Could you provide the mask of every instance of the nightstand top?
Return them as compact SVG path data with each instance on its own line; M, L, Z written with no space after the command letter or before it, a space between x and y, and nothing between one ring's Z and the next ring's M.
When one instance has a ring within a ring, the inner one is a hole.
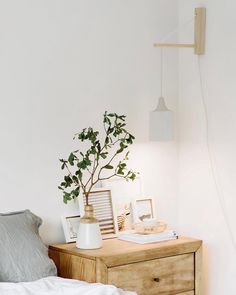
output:
M147 244L139 244L123 241L117 239L113 239L103 240L103 244L102 248L93 250L84 250L76 248L75 243L65 244L60 244L50 245L49 249L89 259L93 260L100 259L107 265L113 266L122 264L125 260L126 263L131 263L148 259L152 259L171 256L176 255L187 253L196 252L202 244L201 240L185 237L180 237L179 239L162 242Z

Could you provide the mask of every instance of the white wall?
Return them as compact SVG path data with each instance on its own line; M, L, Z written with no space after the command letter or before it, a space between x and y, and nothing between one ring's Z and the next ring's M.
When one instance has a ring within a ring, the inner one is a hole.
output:
M182 234L195 236L204 240L204 272L203 276L204 286L203 294L213 295L236 294L235 278L236 274L236 248L233 248L229 233L226 226L219 200L220 195L235 239L236 239L236 219L235 215L236 201L235 197L236 189L236 155L235 151L236 143L236 134L235 130L236 122L236 99L235 75L236 63L235 53L236 49L236 37L235 32L236 20L235 15L236 3L232 0L199 1L179 0L179 5L180 24L184 23L192 17L194 7L202 5L206 6L207 12L206 53L200 60L204 91L209 120L209 135L210 147L214 160L213 168L216 172L219 194L218 196L210 165L206 141L206 124L203 105L201 98L198 69L197 57L192 54L191 50L180 50L180 58L179 62L180 68L180 88L178 116L180 125L179 132L179 229ZM188 25L180 35L181 41L189 41L192 37L192 26Z
M46 242L64 241L60 221L60 216L69 212L74 213L78 211L77 205L64 205L57 187L62 177L58 158L67 156L73 146L72 139L74 133L89 125L101 128L101 115L106 110L127 114L130 129L137 135L137 141L131 160L132 167L140 171L143 176L146 193L156 197L159 216L174 225L176 219L176 148L174 143L156 145L147 143L147 128L148 112L154 108L159 94L159 51L152 46L155 41L159 40L176 26L178 5L175 0L113 0L66 0L62 1L54 0L9 0L0 2L0 85L0 132L1 136L0 153L0 175L1 183L0 190L1 212L28 208L43 218L42 236ZM165 79L171 85L165 93L169 107L175 110L177 93L177 52L167 50L165 62L171 70L165 72Z
M166 0L119 0L50 1L44 0L0 1L0 82L0 132L1 136L0 155L0 192L1 212L29 208L44 219L42 235L46 242L64 241L59 218L62 214L78 212L77 205L63 205L57 186L62 176L57 159L68 154L73 145L72 138L74 133L89 125L100 127L102 113L106 110L128 114L129 126L138 139L132 149L131 166L141 172L146 193L156 198L159 218L166 220L171 225L177 224L177 209L179 208L179 230L182 234L199 237L204 240L204 295L236 294L236 288L233 282L236 274L235 255L223 216L212 175L206 143L206 126L199 84L197 60L190 49L179 50L179 104L178 108L179 130L179 155L174 143L151 144L147 142L147 127L148 112L154 109L159 95L159 50L152 47L153 42L160 40L177 26L179 5L179 24L184 23L193 17L193 8L201 4L207 6L207 42L206 53L201 60L205 96L209 118L209 134L211 149L215 159L214 166L230 224L235 237L235 208L236 158L235 153L236 135L234 131L236 102L235 97L236 38L234 31L236 19L234 15L236 5L233 0L220 1ZM177 50L165 49L164 95L170 108L176 110L178 89ZM179 36L183 42L192 39L192 24L188 24ZM179 203L177 199L177 187L179 177ZM177 175L177 161L179 156L179 173Z

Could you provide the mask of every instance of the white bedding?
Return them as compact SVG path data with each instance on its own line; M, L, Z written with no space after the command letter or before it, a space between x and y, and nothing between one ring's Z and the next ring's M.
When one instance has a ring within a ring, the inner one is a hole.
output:
M91 284L82 281L66 279L61 278L57 277L48 277L33 282L17 283L0 283L0 295L138 295L134 292L124 291L115 287L111 285L105 285L97 283Z

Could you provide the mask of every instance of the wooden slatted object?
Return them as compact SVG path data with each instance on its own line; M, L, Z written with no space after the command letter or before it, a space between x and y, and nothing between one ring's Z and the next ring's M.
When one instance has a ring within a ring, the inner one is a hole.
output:
M126 290L134 290L140 295L200 295L201 259L201 249L202 241L195 239L182 237L178 239L159 243L142 245L123 241L117 239L103 240L103 248L95 250L85 250L77 249L74 243L70 244L59 244L49 246L49 254L57 266L59 276L91 282L99 282L107 284L113 284Z

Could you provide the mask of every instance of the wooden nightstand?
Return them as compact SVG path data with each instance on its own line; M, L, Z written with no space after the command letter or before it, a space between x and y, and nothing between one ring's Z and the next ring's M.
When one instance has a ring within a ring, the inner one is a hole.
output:
M113 239L103 241L103 248L96 250L81 250L76 248L75 244L59 244L49 246L49 255L54 261L58 270L58 275L62 277L83 280L90 282L99 282L107 284L112 284L118 287L128 290L135 290L140 295L200 295L200 289L201 247L202 241L190 238L181 237L180 239L159 243L142 245Z

